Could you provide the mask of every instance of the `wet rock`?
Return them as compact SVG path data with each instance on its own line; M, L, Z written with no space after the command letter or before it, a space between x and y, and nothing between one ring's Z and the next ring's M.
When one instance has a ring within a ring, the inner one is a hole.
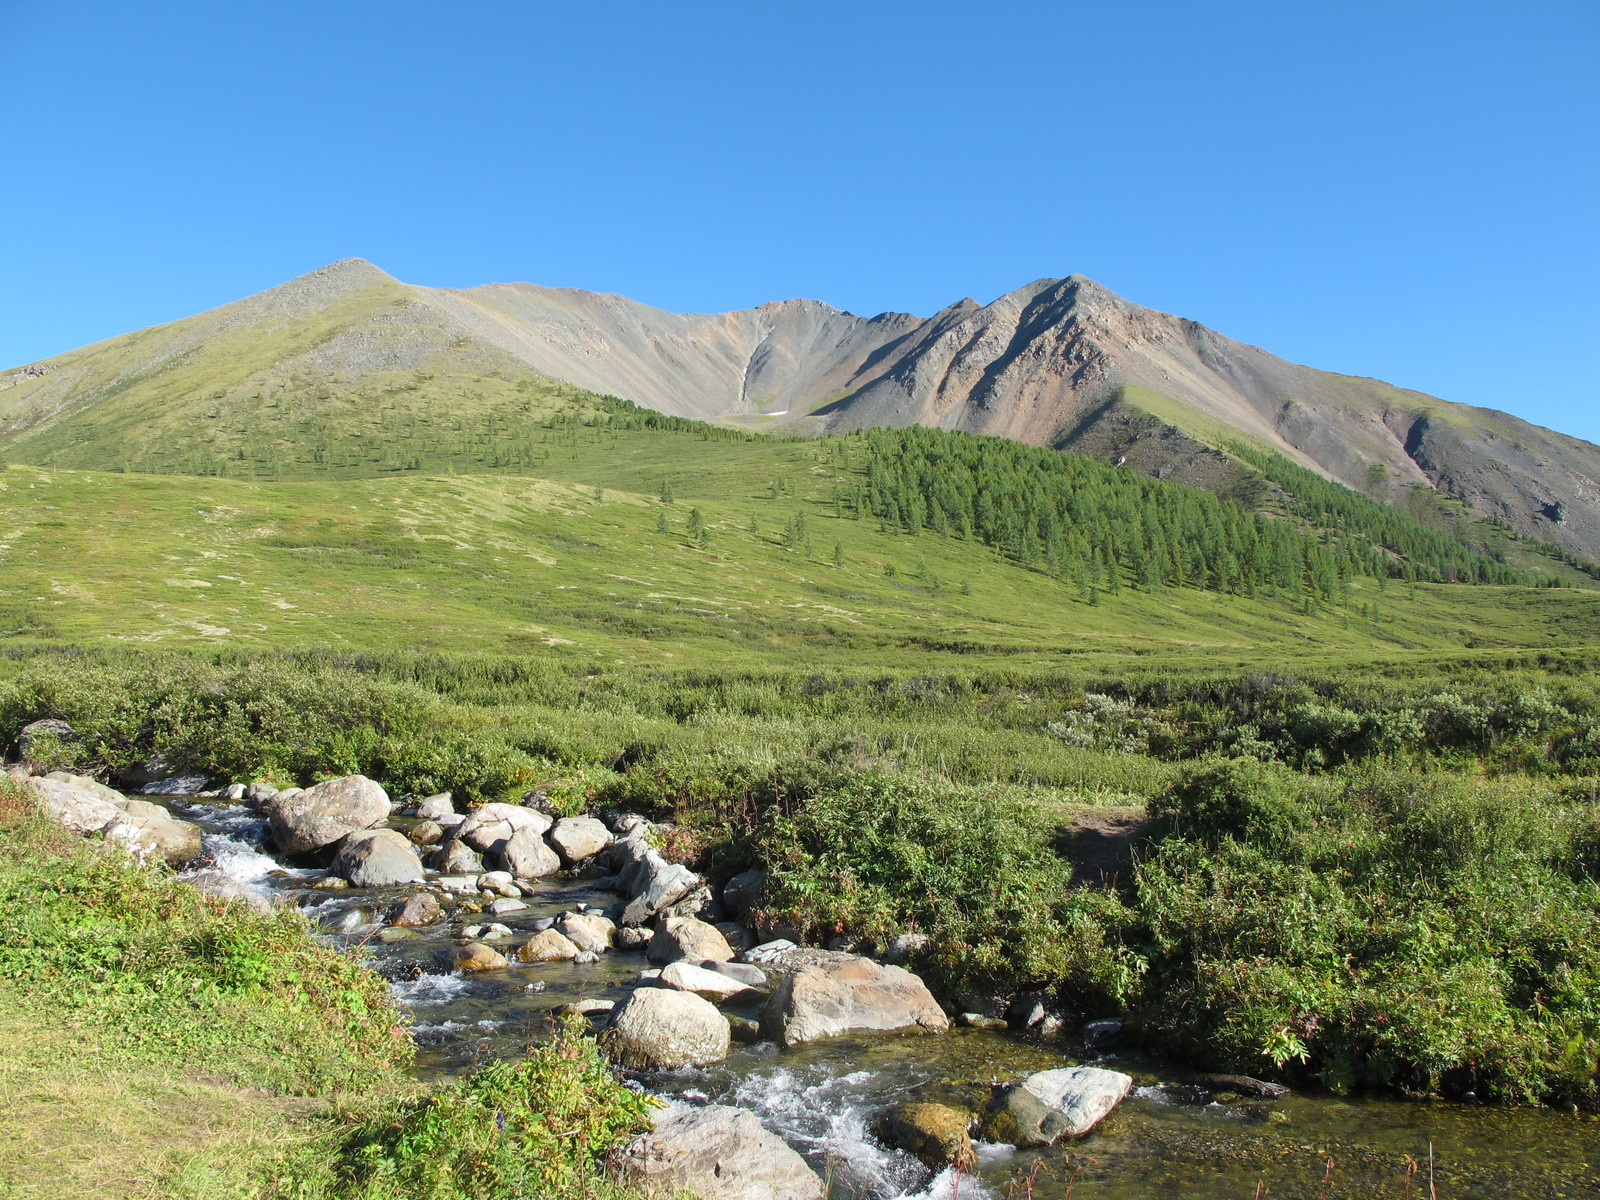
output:
M563 1005L555 1011L557 1015L566 1015L591 1017L608 1014L614 1010L616 1002L611 1000L593 999L582 999Z
M884 951L884 961L893 965L906 965L921 950L929 943L928 935L917 933L903 933L892 939Z
M337 875L328 875L311 882L310 887L315 890L344 890L350 886L347 880Z
M1286 1086L1240 1075L1206 1074L1195 1077L1195 1082L1201 1086L1215 1090L1232 1092L1244 1096L1274 1100L1290 1096L1293 1092Z
M122 806L96 791L54 779L34 777L27 780L25 784L49 817L72 831L85 834L98 832L122 817Z
M868 959L847 956L843 960L803 967L780 981L761 1013L763 1033L787 1047L858 1030L943 1032L949 1028L948 1019L920 978L900 967L880 965Z
M715 1001L721 1001L748 989L746 985L732 978L679 959L670 963L662 969L657 981L658 985L680 991L693 993Z
M1002 1017L989 1016L975 1012L965 1012L958 1015L956 1019L957 1024L965 1027L981 1029L1003 1029L1007 1027L1007 1021Z
M570 961L576 958L579 953L578 947L571 941L553 929L535 934L530 940L517 949L516 956L519 961L526 963L560 961Z
M614 927L610 920L597 914L583 914L573 913L564 915L556 922L555 929L581 950L598 954L609 948Z
M1124 1026L1120 1019L1110 1018L1087 1022L1080 1031L1084 1047L1093 1050L1108 1048L1121 1042Z
M588 965L596 963L601 960L601 954L597 952L580 950L573 960L576 965Z
M407 927L423 927L439 923L444 919L444 912L437 899L431 893L420 893L410 897L401 905L392 918L392 925Z
M205 792L209 781L207 776L196 773L183 773L166 778L153 780L139 789L142 795L198 795Z
M440 888L444 892L456 895L470 894L477 891L477 876L472 874L464 875L443 875L434 880L434 885Z
M647 960L658 965L684 959L698 963L706 960L729 961L734 957L734 952L720 932L713 926L691 917L669 917L660 922L647 950Z
M759 1043L761 1039L761 1035L759 1022L746 1017L729 1014L728 1019L733 1040L743 1044L751 1045Z
M255 911L264 914L270 913L273 908L270 897L220 872L207 871L184 877L184 881L197 890L216 899L243 904Z
M478 853L462 842L453 839L445 842L434 851L430 857L430 863L437 870L444 874L452 876L477 876L483 872L483 862Z
M455 835L474 849L486 853L503 854L507 843L514 833L524 830L532 830L535 837L541 837L551 824L548 816L520 806L501 803L484 804L469 814L464 822L456 827ZM521 875L515 868L511 868L514 873Z
M759 869L750 869L733 876L724 886L722 900L728 913L740 918L761 900L766 882L766 873Z
M339 844L331 869L358 887L380 887L424 882L423 866L407 838L393 830L382 829L357 831L347 835Z
M547 929L554 928L557 919L550 917L540 917L534 919L528 923L529 929L534 932L541 932Z
M202 850L202 832L199 826L173 817L170 812L161 806L142 801L129 800L124 807L123 814L104 829L106 842L121 844L141 860L159 858L174 866L180 866L198 857Z
M395 943L417 937L415 930L409 928L396 926L382 928L377 934L377 939L384 943Z
M408 832L409 839L417 846L426 847L435 845L441 841L444 835L444 829L433 820L423 820L415 824Z
M687 1192L702 1200L824 1200L824 1182L784 1140L766 1131L753 1113L727 1106L713 1105L700 1108L671 1107L656 1113L653 1130L630 1141L620 1156L619 1169L624 1179L643 1186L651 1195Z
M984 1126L984 1139L1024 1147L1052 1144L1062 1137L1076 1138L1085 1135L1118 1105L1132 1087L1132 1078L1124 1073L1092 1067L1075 1067L1035 1073L1008 1091L997 1101Z
M731 1037L728 1022L712 1003L692 993L646 986L635 991L614 1012L604 1041L608 1055L626 1067L645 1070L663 1070L686 1066L702 1066L722 1061L727 1055Z
M526 910L529 906L523 900L502 897L489 904L487 911L493 915L501 916Z
M937 1173L951 1166L967 1172L977 1164L977 1156L968 1129L970 1119L968 1114L942 1104L913 1102L893 1105L878 1116L874 1123L874 1133L883 1145L907 1151Z
M509 964L506 957L493 949L478 942L473 942L459 949L455 958L456 967L463 972L479 972L505 969Z
M453 798L451 792L444 792L427 797L418 804L415 815L422 820L437 821L439 817L454 815Z
M380 785L359 774L322 783L308 789L279 792L264 804L277 845L288 854L307 854L330 846L352 833L366 829L386 819L390 809L388 796Z
M545 841L541 832L532 827L525 827L515 831L502 845L501 855L508 871L516 878L529 879L540 879L556 873L561 867L560 857Z
M599 821L592 817L564 817L554 822L547 835L549 843L558 851L565 863L573 865L591 857L607 847L613 839L611 832Z

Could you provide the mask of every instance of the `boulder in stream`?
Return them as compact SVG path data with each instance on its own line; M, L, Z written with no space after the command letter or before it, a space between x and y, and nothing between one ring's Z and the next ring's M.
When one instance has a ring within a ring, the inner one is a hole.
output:
M402 903L391 919L391 924L403 927L423 927L439 923L444 920L445 915L442 907L434 895L425 892L413 895Z
M421 863L407 837L393 830L360 830L349 834L340 843L331 869L357 887L381 887L423 882L424 877Z
M561 961L572 961L579 953L579 948L570 940L553 929L547 929L536 934L516 951L517 960L526 963Z
M732 1037L727 1019L711 1003L698 995L656 987L642 987L632 993L614 1012L604 1042L609 1055L624 1066L644 1070L666 1070L687 1066L704 1066L725 1060Z
M484 864L479 854L461 841L450 838L434 849L430 856L430 865L443 874L454 876L470 875L475 878L483 872Z
M488 803L474 810L455 829L455 836L476 850L486 853L503 854L507 843L515 832L531 828L535 837L542 836L552 823L547 815L516 805L500 803Z
M452 793L444 792L427 797L417 805L416 815L420 820L437 821L439 817L455 815Z
M1099 1068L1082 1066L1034 1073L999 1097L984 1124L983 1136L988 1140L1023 1147L1049 1145L1063 1137L1076 1138L1087 1134L1119 1104L1133 1086L1131 1077L1123 1073Z
M148 801L126 800L121 816L106 827L103 833L106 841L123 845L141 859L159 858L174 866L185 864L199 856L202 849L202 831L198 825L173 817L169 810Z
M507 958L493 949L479 942L472 942L460 948L456 953L455 964L460 971L471 973L504 969L509 965Z
M897 966L885 966L857 956L835 955L831 959L802 967L782 979L762 1010L762 1033L787 1047L854 1031L945 1032L950 1021L919 977Z
M540 879L555 873L561 869L561 858L545 841L540 830L531 825L514 830L500 845L500 853L510 874L518 879Z
M265 802L264 807L279 847L288 854L308 854L332 845L353 832L367 829L386 819L390 811L389 797L380 785L364 776L354 775L333 780L305 789L292 789L278 793Z
M934 1103L910 1102L896 1104L880 1113L874 1123L874 1133L884 1145L906 1151L936 1172L952 1167L968 1172L977 1164L977 1155L969 1133L970 1115L945 1105Z
M703 885L703 879L683 864L670 863L655 850L651 850L636 868L628 868L619 875L619 886L632 897L623 910L621 924L632 926L642 925L664 909Z
M728 961L734 958L734 952L720 931L714 926L692 917L667 917L660 922L649 944L646 958L651 963L664 964L680 960L688 960L695 963L707 961Z
M748 985L728 976L683 960L677 960L670 963L662 969L656 981L658 985L680 991L691 992L717 1002L750 990Z
M596 913L568 913L562 915L553 928L583 951L601 954L609 948L615 927L609 919Z
M593 817L562 817L554 823L547 834L549 842L559 853L566 864L573 865L591 857L607 847L614 838L602 822Z
M753 1113L729 1106L711 1105L698 1108L673 1106L656 1112L652 1130L633 1139L620 1154L619 1171L625 1180L642 1185L649 1195L689 1193L701 1200L824 1200L824 1183L799 1154L763 1126Z

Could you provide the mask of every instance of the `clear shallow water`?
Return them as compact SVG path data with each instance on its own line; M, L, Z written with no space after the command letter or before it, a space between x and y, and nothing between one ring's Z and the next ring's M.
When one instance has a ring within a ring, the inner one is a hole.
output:
M640 1079L654 1092L684 1103L727 1103L751 1110L811 1161L830 1183L832 1200L988 1200L1028 1194L1020 1181L1032 1172L1032 1196L1089 1200L1250 1200L1263 1182L1277 1200L1322 1200L1327 1160L1334 1161L1326 1200L1406 1197L1406 1156L1422 1164L1409 1195L1424 1200L1430 1142L1440 1200L1540 1200L1600 1196L1600 1120L1550 1111L1411 1102L1385 1097L1296 1096L1274 1103L1197 1103L1182 1066L1141 1055L1074 1058L1075 1046L1004 1033L960 1029L941 1036L869 1036L834 1039L785 1052L769 1044L736 1047L726 1064ZM380 942L376 915L412 889L317 891L308 886L319 872L285 871L260 849L261 821L242 806L192 805L186 799L174 809L207 827L206 848L217 869L248 885L287 893L340 944L364 947L411 1015L420 1074L450 1076L488 1058L516 1054L546 1030L552 1010L583 998L621 998L621 986L646 965L642 953L608 953L595 965L533 964L465 978L450 967L455 940L443 925ZM1102 1126L1080 1142L1037 1152L982 1145L975 1175L936 1177L908 1155L879 1147L869 1132L874 1115L887 1104L915 1097L976 1110L1001 1085L1036 1070L1092 1061L1133 1075L1137 1090ZM606 907L617 898L576 881L552 881L519 913L497 918L518 936L492 943L505 952L520 943L531 921L586 903Z

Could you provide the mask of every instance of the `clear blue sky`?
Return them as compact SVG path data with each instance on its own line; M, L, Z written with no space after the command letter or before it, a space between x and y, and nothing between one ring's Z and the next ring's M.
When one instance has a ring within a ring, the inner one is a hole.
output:
M0 365L15 365L235 299L342 256L365 256L407 282L458 286L507 279L621 292L669 309L710 311L805 295L865 314L891 309L928 313L966 295L985 302L1033 278L1083 272L1141 304L1179 313L1298 361L1498 407L1600 442L1600 5L1591 0L1211 4L1024 2L591 3L244 0L157 3L0 0Z

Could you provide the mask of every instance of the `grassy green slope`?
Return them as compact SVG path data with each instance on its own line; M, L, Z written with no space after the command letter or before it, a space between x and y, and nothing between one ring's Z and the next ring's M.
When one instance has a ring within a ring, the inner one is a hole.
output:
M276 483L13 468L0 477L0 616L8 632L66 640L255 647L321 644L520 652L642 661L903 658L905 649L1055 654L1130 651L1320 654L1381 649L1569 645L1600 641L1600 596L1577 590L1356 583L1350 608L1308 616L1283 603L1191 591L1105 594L1098 606L1083 603L1075 590L971 542L880 533L873 522L834 518L828 504L769 495L769 480L785 477L792 492L821 465L812 443L718 444L687 434L621 434L606 467L569 457L570 479L447 476ZM784 548L783 527L793 513L807 510L813 551ZM639 490L666 458L674 464L674 504ZM688 534L692 507L702 512L710 543L702 550ZM657 446L653 455L627 453L630 438Z

